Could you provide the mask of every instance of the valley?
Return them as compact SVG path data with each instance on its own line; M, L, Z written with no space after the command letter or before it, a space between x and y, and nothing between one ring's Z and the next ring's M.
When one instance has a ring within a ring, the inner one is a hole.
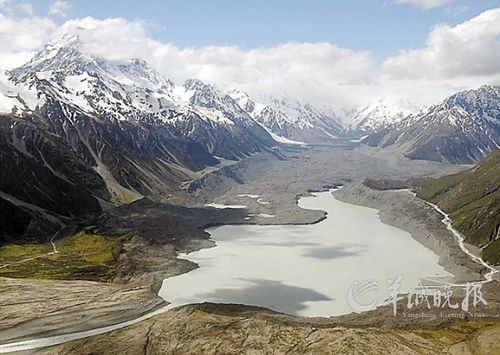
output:
M91 218L79 226L99 235L105 235L114 230L135 230L134 236L124 241L115 268L113 282L96 294L93 288L101 284L87 284L83 281L70 281L63 297L56 295L50 298L51 308L47 317L34 299L25 303L26 313L20 312L18 307L1 309L7 320L12 318L11 312L16 312L18 321L0 333L6 343L61 334L78 332L115 324L117 320L128 321L163 307L168 303L154 294L160 289L163 279L187 272L198 266L178 255L214 245L204 228L220 224L257 224L268 225L317 223L325 218L324 211L304 209L297 206L297 197L310 195L308 191L321 191L340 184L345 186L335 194L337 199L378 209L382 222L406 231L420 244L437 255L439 264L455 277L454 282L477 281L484 270L461 251L451 234L441 222L441 216L419 199L405 192L372 190L361 183L367 177L403 179L409 176L420 177L437 176L462 170L460 166L398 158L373 149L359 146L347 146L343 143L336 146L321 146L298 149L290 146L286 159L278 158L273 154L263 154L246 158L238 163L207 174L191 186L192 192L178 190L162 202L142 200L109 211L96 218ZM0 299L9 300L22 284L28 286L33 295L43 292L43 288L59 281L38 281L6 279L12 286L0 291ZM370 314L349 316L347 321L339 320L340 324L351 326L357 322L392 322L392 314L382 309ZM211 202L227 205L245 205L246 209L230 209L208 208L204 205ZM136 301L124 299L123 287L141 290L133 292L140 298ZM70 322L74 316L93 312L92 322ZM493 291L489 293L487 313L496 308ZM114 308L99 307L108 297L113 297ZM70 303L84 298L93 302L67 308ZM55 316L60 326L49 333L44 331L54 320ZM414 326L425 325L427 320L415 319ZM152 318L174 316L174 310ZM253 319L263 311L250 310ZM95 336L82 341L91 343ZM265 166L266 176L259 174ZM225 312L225 306L221 305L220 312ZM152 289L154 293L146 293L146 289ZM275 217L262 217L263 213ZM139 309L134 302L141 302Z
M251 86L234 87L215 69L218 61L229 61L244 48L226 47L223 55L207 52L200 56L211 63L188 77L176 71L197 49L186 48L178 59L164 63L157 60L176 47L151 40L133 42L150 46L139 53L148 59L101 52L108 44L94 48L96 19L86 17L76 24L69 20L49 40L32 48L30 59L0 72L0 353L37 354L89 354L258 353L407 353L500 354L500 88L494 80L482 80L480 86L443 84L438 96L419 105L421 90L413 90L409 101L388 95L378 87L389 77L364 75L337 83L333 90L310 90L310 82L321 87L333 78L305 78L297 88L287 84L303 74L303 63L283 77L286 89L269 92ZM275 56L263 48L249 51L256 55L264 50L267 64L239 78L258 78L263 88L276 79L286 61L270 73L265 70ZM353 62L340 60L346 70L372 57L366 52ZM350 55L348 51L322 43L331 55ZM253 59L234 66L234 72L256 65ZM296 44L284 44L279 50L294 50ZM494 9L483 12L486 17L500 13ZM319 55L320 60L330 66L332 60ZM110 19L112 29L121 19Z

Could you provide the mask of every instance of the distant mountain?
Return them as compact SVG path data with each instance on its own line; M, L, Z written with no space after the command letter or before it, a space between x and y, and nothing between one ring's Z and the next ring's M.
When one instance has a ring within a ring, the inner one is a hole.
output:
M434 203L450 215L454 226L465 236L466 241L481 248L483 257L492 264L500 264L500 151L496 151L473 168L469 170L456 174L428 180L418 185L416 190L418 196Z
M0 162L2 167L0 183L0 204L9 206L13 216L25 222L26 232L35 220L51 220L54 225L63 224L65 219L97 212L111 202L117 204L133 201L143 196L166 193L175 189L184 181L193 179L204 167L217 165L222 158L236 160L258 152L274 150L277 144L270 134L229 96L198 80L188 80L183 87L176 87L144 61L138 59L125 62L108 61L84 54L77 36L64 35L49 44L28 63L23 66L0 75ZM0 222L0 239L6 235L7 222Z
M483 86L479 89L460 92L445 99L441 104L435 105L417 114L412 115L382 131L365 138L364 143L374 146L384 147L393 146L404 153L408 158L467 164L476 162L495 150L500 149L500 88L493 86Z
M277 136L286 138L295 141L310 143L329 141L345 134L344 129L340 121L332 110L328 108L319 108L307 103L302 103L296 100L292 100L285 97L280 99L272 97L268 97L263 100L263 103L259 103L253 100L245 93L238 90L232 90L228 94L259 123Z
M350 119L350 129L360 132L368 132L372 133L387 129L387 128L400 122L410 115L417 112L421 109L402 100L396 100L389 98L382 98L355 111Z
M202 144L214 155L223 158L236 160L243 157L275 146L276 142L267 131L249 115L247 111L241 108L233 98L210 85L196 79L190 79L185 82L183 87L174 89L176 101L181 103L183 114L174 118L173 129L180 134Z

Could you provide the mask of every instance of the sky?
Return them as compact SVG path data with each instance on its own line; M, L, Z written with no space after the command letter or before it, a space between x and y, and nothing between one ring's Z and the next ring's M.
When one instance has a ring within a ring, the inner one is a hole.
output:
M418 105L431 104L454 92L487 84L500 84L500 0L362 0L354 1L302 0L152 0L148 1L42 0L0 0L0 69L8 69L21 65L48 42L62 32L77 32L89 54L120 61L138 57L144 59L178 84L189 77L195 77L222 87L240 88L254 95L285 95L306 101L337 106L356 106L384 97L402 99Z

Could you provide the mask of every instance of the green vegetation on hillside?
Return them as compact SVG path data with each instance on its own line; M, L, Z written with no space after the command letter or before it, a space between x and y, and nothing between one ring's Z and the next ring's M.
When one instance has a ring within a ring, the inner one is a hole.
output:
M497 239L487 246L482 250L482 257L489 262L494 265L500 265L500 239Z
M500 248L499 241L495 240L498 235L500 227L500 151L497 151L482 161L472 169L456 174L428 180L417 185L416 192L418 196L434 203L450 215L454 227L464 234L466 241L479 247L484 248L482 252L485 259L494 264L500 264Z
M7 245L0 248L0 276L6 277L43 279L70 280L74 279L100 281L110 281L115 277L117 260L122 248L123 243L127 240L129 236L119 236L111 237L82 232L54 241L58 253L54 253L52 243L19 245Z

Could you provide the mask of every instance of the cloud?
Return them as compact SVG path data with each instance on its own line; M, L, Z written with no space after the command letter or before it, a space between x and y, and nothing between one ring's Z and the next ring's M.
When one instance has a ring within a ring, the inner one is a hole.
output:
M34 17L35 15L33 7L30 3L23 2L19 3L15 3L11 0L0 0L0 11L5 14L9 16L13 16L19 14L25 16Z
M0 69L9 69L24 63L32 57L36 50L40 49L52 36L57 27L55 23L49 19L33 17L17 18L7 17L0 13Z
M159 71L179 84L187 78L197 78L224 87L239 88L255 96L268 95L284 95L310 102L337 106L365 104L369 101L384 96L405 99L419 105L433 103L458 90L477 87L483 84L500 84L500 9L492 9L456 26L439 25L430 31L425 46L419 49L404 50L378 64L370 52L339 47L331 43L288 43L266 48L245 49L233 46L181 47L153 39L148 32L150 25L144 21L119 18L96 19L91 17L67 21L58 27L51 19L32 16L19 18L0 15L0 69L6 69L23 64L30 56L58 33L67 32L78 34L85 53L117 61L123 61L134 58L143 58Z
M236 47L215 46L198 48L180 48L168 43L161 43L150 38L146 30L147 24L137 21L129 21L119 18L100 20L91 17L78 20L68 21L62 26L64 31L78 34L83 46L83 50L89 54L113 60L125 60L138 57L145 59L163 73L178 83L190 77L195 77L205 81L218 84L222 86L239 88L254 94L286 93L291 96L314 99L331 97L333 92L346 92L348 87L362 86L373 81L374 66L371 54L366 51L355 51L339 47L329 43L290 43L268 48L243 49ZM339 94L339 100L344 96Z
M52 15L59 16L64 18L67 17L69 11L71 7L71 5L69 1L58 0L53 3L49 8L49 14Z
M500 8L485 11L476 17L453 27L446 25L439 25L431 31L424 48L411 50L403 50L397 55L386 59L383 64L383 73L393 79L422 79L448 81L458 83L475 82L483 82L500 83Z
M393 3L398 4L411 4L418 7L425 9L428 9L442 6L449 3L456 1L454 0L392 0Z

